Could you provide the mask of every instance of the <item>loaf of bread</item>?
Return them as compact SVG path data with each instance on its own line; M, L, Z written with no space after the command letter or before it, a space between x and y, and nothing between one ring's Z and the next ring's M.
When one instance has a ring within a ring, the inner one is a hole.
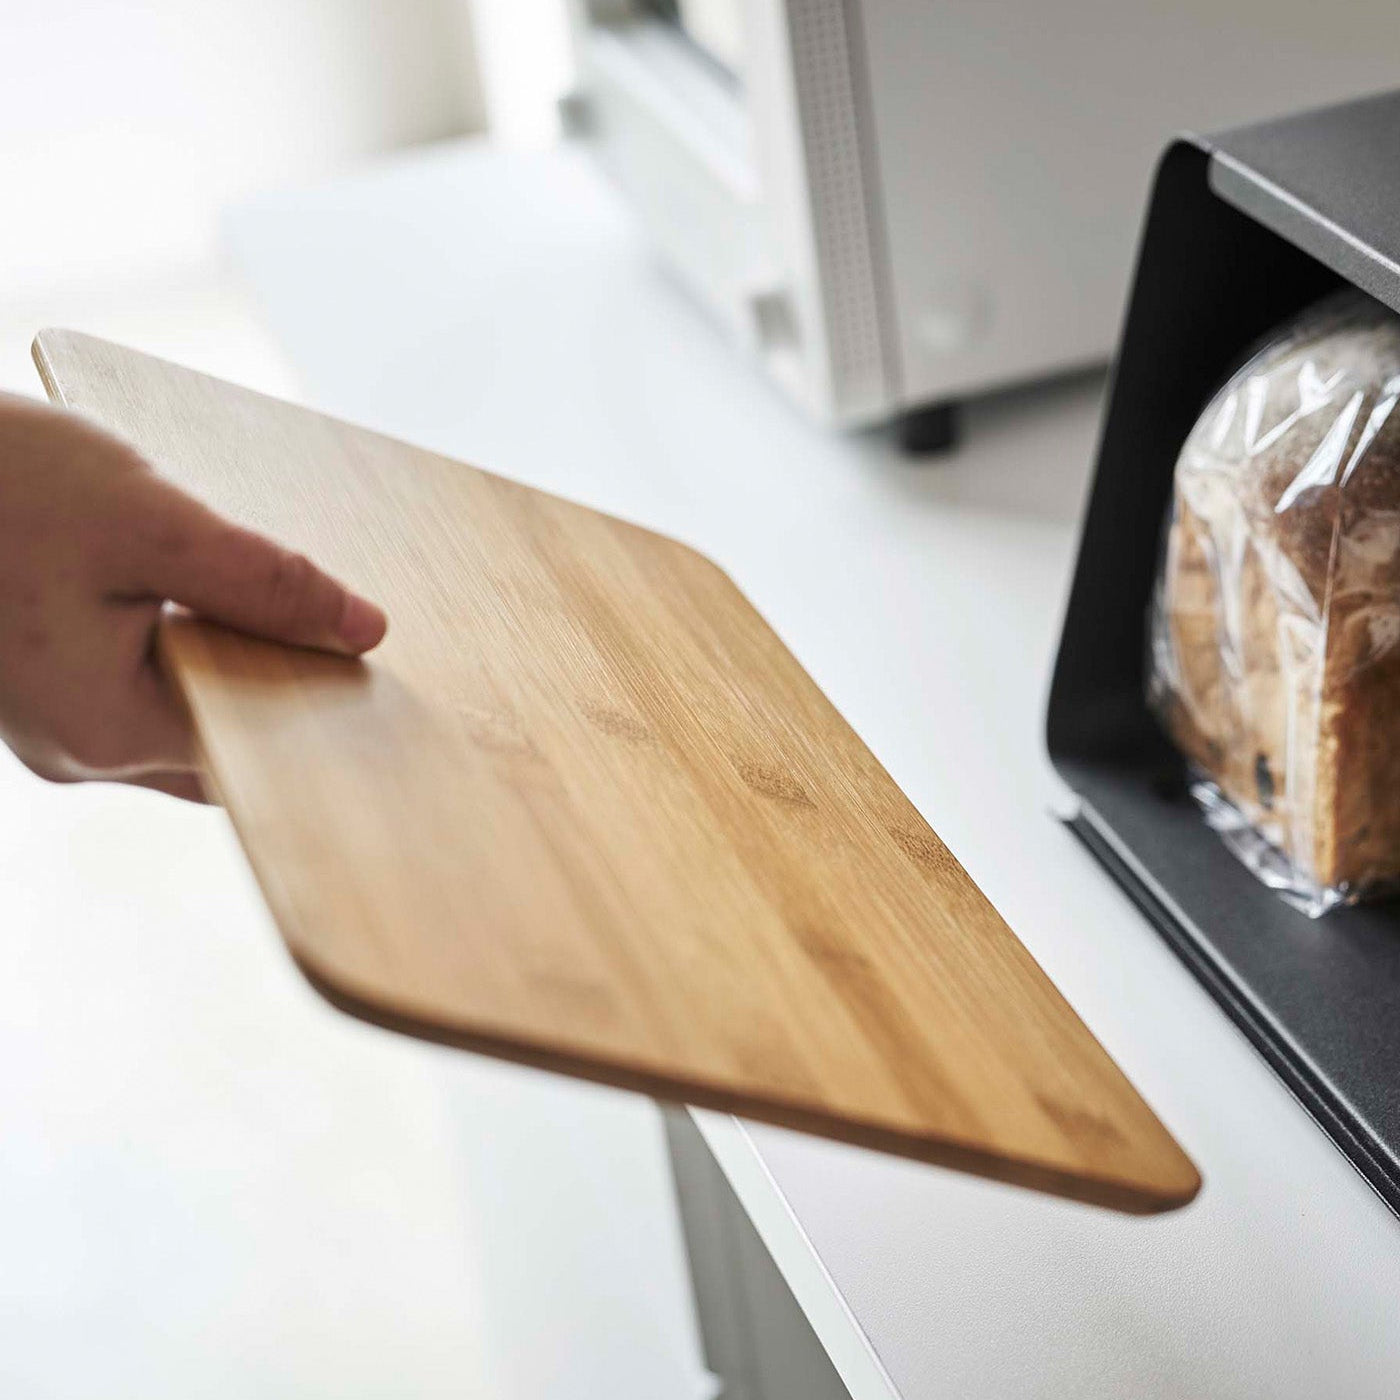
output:
M1311 913L1400 885L1400 412L1400 319L1370 299L1350 291L1315 305L1261 349L1221 389L1198 420L1179 456L1150 630L1149 697L1158 715L1203 780L1197 791L1217 825L1260 875Z

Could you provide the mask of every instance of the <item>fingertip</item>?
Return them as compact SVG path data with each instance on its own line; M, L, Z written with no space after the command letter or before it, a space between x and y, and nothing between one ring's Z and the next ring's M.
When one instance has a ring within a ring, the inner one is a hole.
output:
M337 631L337 638L347 651L354 655L359 655L372 649L382 641L387 631L387 617L381 608L356 594L347 591Z

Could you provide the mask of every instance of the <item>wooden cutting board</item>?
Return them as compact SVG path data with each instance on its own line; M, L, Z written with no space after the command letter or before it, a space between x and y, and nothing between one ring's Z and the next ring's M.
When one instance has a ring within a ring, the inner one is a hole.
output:
M40 335L34 352L50 396L126 436L167 476L233 518L304 552L388 609L389 638L362 663L271 645L196 622L167 625L162 655L191 708L209 768L292 956L317 989L350 1013L415 1035L669 1098L718 1108L1125 1210L1151 1213L1187 1203L1200 1186L1192 1164L917 811L731 580L708 559L674 540L448 459L83 335L54 331Z

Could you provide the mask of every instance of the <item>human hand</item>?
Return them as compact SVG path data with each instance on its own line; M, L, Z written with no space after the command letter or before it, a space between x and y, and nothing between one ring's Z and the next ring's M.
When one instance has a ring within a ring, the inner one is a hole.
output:
M196 801L202 798L193 737L184 707L163 675L155 655L156 628L167 600L207 618L270 640L357 656L378 644L387 629L382 611L324 574L304 558L225 520L158 476L134 450L81 417L26 400L0 394L0 735L29 768L54 782L101 779L135 783Z

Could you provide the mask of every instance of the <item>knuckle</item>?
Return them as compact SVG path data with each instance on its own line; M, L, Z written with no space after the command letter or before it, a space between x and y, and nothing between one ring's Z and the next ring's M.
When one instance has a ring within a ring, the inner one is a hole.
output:
M106 441L110 454L110 459L113 469L122 473L136 476L149 477L154 475L151 465L134 446L119 438L109 436Z
M62 419L66 447L70 453L76 450L82 451L86 460L104 473L124 475L138 473L151 473L150 464L130 441L83 415L67 415Z
M300 553L279 550L274 557L268 583L268 607L276 619L298 630L314 630L326 622L326 607L319 587L320 575L308 558Z
M194 543L188 524L179 511L172 508L170 492L143 463L137 462L112 489L111 505L114 515L123 528L112 533L111 545L118 556L138 561L141 570L152 570L163 579L187 561Z
M141 522L141 544L143 549L162 562L177 561L188 553L191 543L189 531L182 521L163 511L152 511L145 514Z

